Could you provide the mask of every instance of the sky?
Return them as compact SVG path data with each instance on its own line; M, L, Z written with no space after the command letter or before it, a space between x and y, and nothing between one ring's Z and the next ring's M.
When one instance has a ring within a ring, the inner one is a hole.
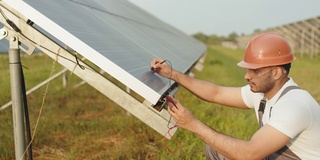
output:
M221 36L227 36L231 33L235 31L238 35L243 34L251 34L254 30L258 29L262 30L295 22L315 17L320 15L320 0L127 0L136 5L165 22L171 25L189 35L201 32L208 35L214 34Z

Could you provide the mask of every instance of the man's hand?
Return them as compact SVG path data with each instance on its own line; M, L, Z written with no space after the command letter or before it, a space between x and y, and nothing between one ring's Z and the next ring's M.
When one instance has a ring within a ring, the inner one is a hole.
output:
M155 58L151 61L150 65L151 67L151 71L157 73L162 76L166 78L171 78L172 74L172 73L174 70L166 61L160 58Z
M168 102L168 111L171 116L172 114L172 116L177 124L178 124L180 128L183 128L192 131L194 122L195 122L199 121L194 117L192 113L184 107L183 107L179 101L175 99L171 96L170 96L172 100L173 104L170 102Z

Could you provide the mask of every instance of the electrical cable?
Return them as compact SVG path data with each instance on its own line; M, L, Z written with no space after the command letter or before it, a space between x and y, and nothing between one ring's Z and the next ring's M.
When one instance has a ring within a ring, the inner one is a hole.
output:
M91 70L93 69L91 68L80 65L79 60L78 62L79 59L76 54L73 54L75 58L75 61L71 60L66 57L59 55L59 53L56 53L45 47L40 44L38 44L23 34L19 28L11 21L8 19L1 9L0 8L1 15L5 18L7 23L19 34L24 38L28 40L39 49L41 48L48 51L49 52L56 55L56 59L53 64L51 72L49 77L51 77L53 73L55 65L58 59L58 57L65 59L75 64L81 68L82 69L87 68ZM41 115L44 107L44 103L46 98L50 82L48 82L44 93L43 96L42 102L39 113L31 140L28 145L26 150L24 154L25 154L28 149L31 148L32 141L33 141L36 134L36 130L37 130ZM175 154L176 153L181 150L182 146L181 142L175 138L171 136L170 131L174 128L179 127L176 123L174 126L170 127L169 126L171 122L172 116L170 116L167 127L168 127L168 131L166 132L165 136L169 136L177 142L178 142L180 147L176 152L172 151L167 145L165 140L165 145L170 152ZM120 33L121 33L127 38L146 51L154 56L155 56L151 51L144 47L140 44L121 32L115 27L114 27L110 24L108 24L112 27ZM169 86L168 90L170 90L171 83L172 69L172 65L170 61L166 60L170 66L171 68L170 76L169 81ZM134 20L111 13L107 12L109 14L123 18L133 21ZM74 0L70 0L68 1L75 2ZM143 24L147 26L149 25ZM82 5L84 5L84 4L80 4ZM91 6L86 6L89 7Z
M28 156L30 160L33 160L32 151L32 143L31 134L30 123L28 107L27 100L26 92L25 81L23 71L23 67L21 63L17 64L20 66L21 82L19 82L23 85L21 87L23 104L25 122L25 126L27 134L27 142L29 147L24 151L24 153L21 158L23 158L27 150L28 152ZM3 17L6 21L16 32L21 34L21 30L10 20L8 19L1 9L0 8L0 12Z
M30 144L30 147L28 147L28 154L29 160L33 160L32 151L32 142L31 135L30 124L29 115L27 99L25 83L25 80L23 70L21 63L20 62L21 72L20 71L22 79L21 81L22 87L22 92L23 104L25 115L24 113L26 129L27 133L27 144Z
M25 121L25 125L27 132L27 145L25 150L20 159L24 159L23 158L27 151L28 152L28 156L30 160L32 160L33 159L32 154L32 143L34 139L36 132L44 106L44 104L48 90L50 82L48 82L44 93L43 96L42 102L37 120L35 126L34 131L31 138L30 122L29 117L28 106L27 102L26 89L24 81L23 69L22 68L23 66L20 62L19 64L21 68L21 70L22 82L22 95L21 95L23 99L23 107L25 114L24 113ZM76 61L72 61L72 60L62 56L52 51L47 48L36 43L32 40L25 36L21 31L14 23L14 22L8 19L1 9L0 8L0 12L3 17L6 21L12 28L13 29L24 38L28 40L34 45L42 48L56 55L56 58L53 64L49 77L51 77L53 73L55 66L56 63L59 57L63 58L77 65L82 69L88 68L84 66L80 65L78 58L76 54L74 54ZM91 68L90 67L89 69L93 70Z
M167 127L168 129L164 136L164 145L168 150L170 152L174 154L178 153L182 148L182 142L177 139L170 134L170 131L175 128L178 128L179 126L180 125L176 124L171 127L170 128L171 119L172 121L172 117L170 114L170 117L168 121ZM176 142L179 144L179 148L175 151L174 151L167 145L167 141L166 137L167 135L171 138ZM168 80L169 81L168 84L169 82L168 90L170 90L172 78L173 67L170 61L169 60L165 60L162 62L168 62L168 63L170 67L171 68L170 73Z
M50 80L47 84L44 92L42 101L38 116L36 122L30 143L28 144L26 149L23 155L25 155L25 154L29 147L30 148L36 134L36 130L37 131L40 120L40 118L42 114L44 107L44 105L48 91L49 86L50 82ZM57 55L55 61L53 61L53 63L51 71L49 77L51 77L54 71L55 66L57 61L58 56ZM23 156L19 159L22 160Z

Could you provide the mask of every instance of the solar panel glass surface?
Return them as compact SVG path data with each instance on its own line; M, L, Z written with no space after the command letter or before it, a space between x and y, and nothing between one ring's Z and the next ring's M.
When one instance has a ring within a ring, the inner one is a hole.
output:
M155 104L162 94L168 89L169 85L168 80L150 72L150 61L156 57L161 57L170 61L174 68L182 72L186 72L203 54L206 50L205 46L194 39L160 20L125 0L60 0L56 1L40 0L3 0L8 4L26 17L34 22L36 26L41 28L48 36L58 40L65 44L111 75L146 99Z

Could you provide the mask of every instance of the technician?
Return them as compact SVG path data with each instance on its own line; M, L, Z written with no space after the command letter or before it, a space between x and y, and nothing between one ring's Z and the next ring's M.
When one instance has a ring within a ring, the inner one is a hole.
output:
M244 60L238 63L238 66L246 69L246 73L244 77L247 81L248 85L241 87L227 87L208 82L190 77L170 67L167 63L159 64L164 60L156 57L151 63L151 67L153 67L155 72L166 78L170 78L175 81L198 97L206 101L221 104L221 105L244 109L254 109L261 128L248 141L237 139L231 137L217 132L200 121L178 101L174 99L173 100L177 108L170 104L167 111L172 115L179 127L193 132L207 144L205 150L205 156L209 159L241 159L245 160L258 159L309 159L311 160L320 159L320 106L312 96L306 91L299 88L292 78L288 76L292 62L295 58L291 51L290 47L286 40L278 35L271 33L266 33L253 38L249 43L245 51Z

